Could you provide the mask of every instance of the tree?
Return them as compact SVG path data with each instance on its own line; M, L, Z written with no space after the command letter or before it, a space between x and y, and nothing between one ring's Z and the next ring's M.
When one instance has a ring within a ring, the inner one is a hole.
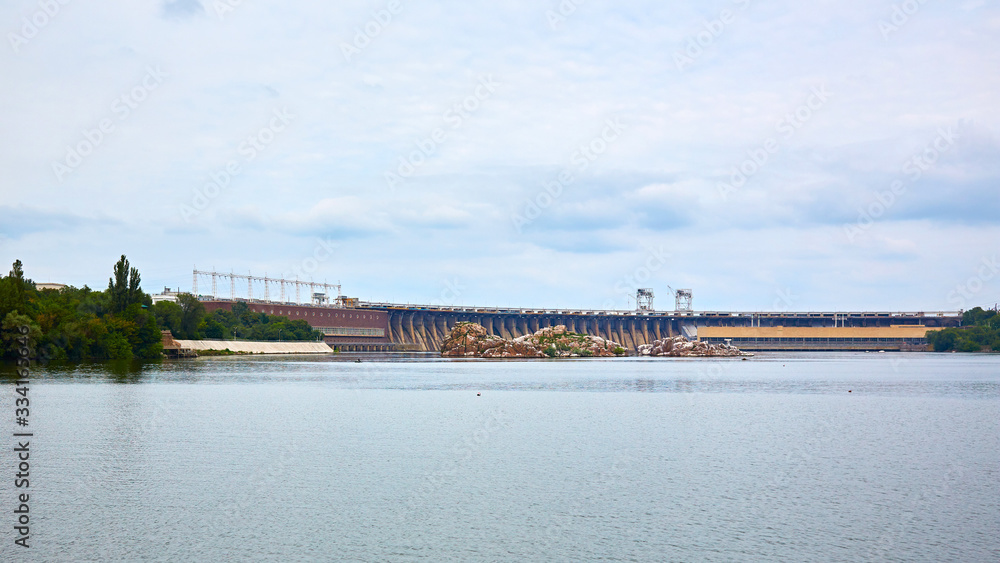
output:
M226 327L214 316L207 316L199 325L199 331L205 338L223 340L227 333Z
M28 307L27 293L29 289L33 289L33 282L24 278L22 264L20 260L16 260L13 264L12 269L8 275L0 280L0 319L5 318L7 314L13 311L17 311L23 314L29 314Z
M41 329L26 315L13 311L6 314L0 325L0 358L14 360L20 356L20 351L23 347L19 340L22 336L28 336L28 344L29 356L37 358L37 344L41 337ZM25 335L19 329L26 325L30 331Z
M140 286L140 275L137 269L129 266L129 263L124 253L114 267L114 278L109 278L108 293L110 297L110 309L112 314L122 313L132 304L142 302L143 293Z
M998 319L998 312L994 310L985 310L978 306L963 313L962 326L984 326L995 327L1000 325L1000 319Z
M162 336L159 329L154 315L144 311L143 314L145 321L139 325L138 335L138 346L133 348L135 357L142 359L154 359L162 357Z
M950 330L934 331L928 331L926 338L934 351L942 352L954 349L957 339L956 331L948 329Z
M239 321L245 324L249 324L247 319L253 314L248 305L240 300L232 304L231 312Z
M102 317L109 312L108 297L105 291L94 291L85 285L82 289L77 290L73 287L73 291L79 291L77 308L77 312L79 316L87 317L92 316Z
M176 337L180 337L181 329L181 322L183 311L179 304L171 301L161 301L152 306L152 310L158 326L160 330L168 330Z
M195 296L186 293L178 296L178 303L181 307L180 332L179 337L183 339L197 339L201 336L198 331L199 326L206 313L204 306Z
M976 352L991 349L1000 352L1000 314L995 310L985 310L980 307L976 307L963 313L962 327L953 327L927 333L927 339L933 350L940 352L947 351Z

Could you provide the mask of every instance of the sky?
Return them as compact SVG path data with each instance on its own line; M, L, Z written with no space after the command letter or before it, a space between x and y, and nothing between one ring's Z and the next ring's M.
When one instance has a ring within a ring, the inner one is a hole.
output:
M103 288L122 253L140 270L145 291L191 290L193 268L341 284L343 294L371 301L546 308L633 308L636 288L653 288L658 310L673 310L672 289L691 289L696 311L953 311L1000 302L1000 5L987 1L721 0L700 2L563 0L476 2L192 0L152 1L11 0L0 7L0 27L7 42L0 50L0 263L20 260L32 280Z

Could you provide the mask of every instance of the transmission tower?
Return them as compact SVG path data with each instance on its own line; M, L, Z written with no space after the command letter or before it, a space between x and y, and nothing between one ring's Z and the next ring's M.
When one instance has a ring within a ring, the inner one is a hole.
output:
M692 305L692 289L677 289L675 295L675 310L689 312L693 310Z
M654 309L653 302L654 304L654 291L650 288L638 288L636 295L636 311L653 311Z

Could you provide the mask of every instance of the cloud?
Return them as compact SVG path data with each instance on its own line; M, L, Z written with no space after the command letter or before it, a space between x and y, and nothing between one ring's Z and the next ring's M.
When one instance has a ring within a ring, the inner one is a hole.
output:
M300 236L316 236L348 239L397 234L408 231L437 230L451 230L469 227L475 220L474 215L468 211L442 201L417 202L407 205L355 196L345 196L334 198L324 198L306 209L276 213L263 210L257 206L247 206L223 211L219 220L228 228L263 232L268 231Z
M0 236L16 240L30 234L47 232L62 233L69 233L85 228L115 226L121 225L120 221L106 217L94 218L66 212L52 211L21 205L16 206L0 205Z
M163 4L162 10L164 18L173 19L188 19L204 13L204 8L202 4L199 0L166 0Z
M637 240L676 247L678 264L659 282L694 288L702 304L715 292L721 309L772 302L775 284L793 285L816 306L879 299L922 303L947 283L923 275L954 270L990 251L999 213L1000 151L995 140L1000 124L995 53L1000 51L1000 7L970 0L958 10L927 2L887 39L878 22L891 16L891 6L855 0L816 3L754 2L702 46L688 69L678 70L674 58L718 16L721 5L643 0L625 5L585 3L553 29L546 16L549 6L523 0L472 6L430 2L407 4L388 21L373 20L374 5L307 1L279 7L248 1L224 16L200 17L211 4L178 0L156 3L95 3L86 11L65 11L5 60L5 79L18 86L5 94L5 129L19 134L0 137L2 250L23 254L27 248L59 278L58 265L72 262L80 277L106 278L104 263L134 241L161 265L166 286L170 269L190 270L190 262L274 271L286 267L289 251L309 256L316 236L347 240L325 274L370 291L416 301L418 290L437 296L437 276L505 264L463 298L511 302L535 300L528 280L551 279L551 298L581 303L603 292L643 259ZM842 230L898 179L907 187L855 245L845 240ZM903 167L945 128L964 123L956 145L914 180ZM907 280L906 287L880 294L809 292L842 274L876 279L869 287L890 287L889 274ZM739 189L724 198L717 187L770 138L781 146ZM178 215L233 160L241 169L189 224ZM87 148L104 119L112 128L62 183L51 172L72 145ZM513 222L564 171L573 178L519 233ZM823 86L833 95L787 135L777 124L806 105L813 88ZM415 153L422 163L392 191L384 174ZM376 255L428 278L416 285L371 262ZM167 76L153 92L136 91L148 66L161 67ZM624 127L615 141L595 143L609 119ZM470 104L484 75L496 82L495 92ZM273 115L284 108L296 117L279 131L270 128ZM24 14L13 4L0 8L4 21L20 21ZM340 46L357 41L362 30L360 53L346 60ZM177 244L185 245L184 257L169 257Z

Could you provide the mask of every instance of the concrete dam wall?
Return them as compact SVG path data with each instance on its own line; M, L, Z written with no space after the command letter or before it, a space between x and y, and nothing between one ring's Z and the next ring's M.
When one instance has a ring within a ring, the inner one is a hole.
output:
M679 334L678 324L675 320L664 317L655 318L540 314L473 314L442 311L410 311L389 309L389 335L391 342L422 351L439 351L448 333L458 322L473 322L484 326L490 334L510 339L537 331L541 328L562 325L572 332L597 336L618 342L632 351L639 345L649 343L653 340Z

